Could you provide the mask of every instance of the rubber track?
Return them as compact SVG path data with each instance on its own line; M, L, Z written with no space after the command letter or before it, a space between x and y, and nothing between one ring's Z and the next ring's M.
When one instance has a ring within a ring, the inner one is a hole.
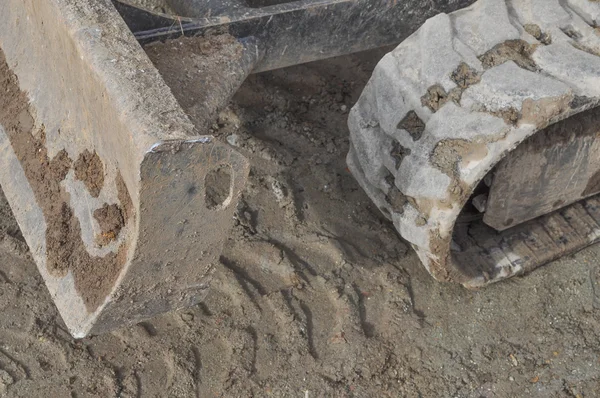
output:
M595 31L600 18L600 3L583 0L480 0L470 7L451 14L440 14L429 20L415 33L382 59L349 117L351 148L347 159L350 170L373 201L393 223L403 238L410 242L428 271L438 280L458 282L468 287L478 287L531 270L547 262L597 241L600 236L600 202L593 198L500 233L479 222L466 226L454 223L475 187L494 166L523 140L551 124L597 106L600 101L600 40Z

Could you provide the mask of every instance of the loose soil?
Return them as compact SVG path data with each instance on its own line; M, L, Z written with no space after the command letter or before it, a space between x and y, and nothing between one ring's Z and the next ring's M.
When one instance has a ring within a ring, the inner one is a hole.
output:
M212 287L205 303L99 337L73 341L66 331L10 216L0 222L0 396L19 397L477 397L593 397L600 391L600 262L600 245L546 266L524 278L516 278L479 291L468 291L459 286L435 282L348 172L344 159L348 150L347 112L359 95L382 51L375 51L251 76L211 128L217 138L237 146L252 162L251 176L236 214L236 224L224 249ZM3 200L0 213L10 214Z
M104 168L100 158L96 152L93 153L86 149L79 156L74 166L75 177L84 183L91 196L97 198L102 190L104 183Z
M124 218L120 206L116 204L109 205L105 203L101 208L95 210L93 214L100 228L101 232L100 236L98 238L100 246L103 246L115 240L124 226Z
M232 36L228 34L217 34L206 37L185 37L168 41L151 43L144 48L153 63L161 72L163 78L169 86L186 88L182 90L173 90L174 95L182 107L196 122L196 126L200 132L204 132L216 118L222 107L237 90L242 83L247 73L243 72L243 67L247 62L242 61L243 55L243 46Z

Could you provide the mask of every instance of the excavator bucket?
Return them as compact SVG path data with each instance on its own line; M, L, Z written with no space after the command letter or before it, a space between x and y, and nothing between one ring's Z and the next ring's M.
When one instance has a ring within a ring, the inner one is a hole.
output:
M76 337L100 333L171 310L195 304L205 295L213 268L232 223L237 201L248 174L248 162L236 151L206 135L199 135L144 51L109 0L3 0L0 4L0 182L47 287L71 333Z

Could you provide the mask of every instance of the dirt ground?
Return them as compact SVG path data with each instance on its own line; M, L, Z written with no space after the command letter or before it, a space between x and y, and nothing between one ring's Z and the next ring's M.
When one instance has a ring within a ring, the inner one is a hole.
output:
M599 245L547 266L526 277L511 280L479 291L468 291L459 286L437 283L429 276L412 251L366 197L345 167L345 157L348 149L347 112L358 97L382 51L374 51L251 76L213 127L215 136L236 146L252 160L251 177L236 214L236 224L224 251L210 293L203 304L103 336L74 340L69 336L36 269L4 198L0 206L0 396L15 397L490 397L594 397L600 390L600 286Z

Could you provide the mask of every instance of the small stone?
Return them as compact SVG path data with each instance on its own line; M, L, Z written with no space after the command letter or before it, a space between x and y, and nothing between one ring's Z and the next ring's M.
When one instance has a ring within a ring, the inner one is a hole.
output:
M286 191L286 187L279 181L275 179L271 179L271 189L275 196L277 201L281 203L285 200L287 195Z
M239 136L236 134L232 134L228 136L227 137L226 139L229 144L236 147L239 147Z
M488 198L487 194L483 194L476 196L472 201L472 205L481 213L485 213L486 209Z
M493 182L493 175L490 173L488 173L484 178L483 180L485 184L487 187L491 187Z

